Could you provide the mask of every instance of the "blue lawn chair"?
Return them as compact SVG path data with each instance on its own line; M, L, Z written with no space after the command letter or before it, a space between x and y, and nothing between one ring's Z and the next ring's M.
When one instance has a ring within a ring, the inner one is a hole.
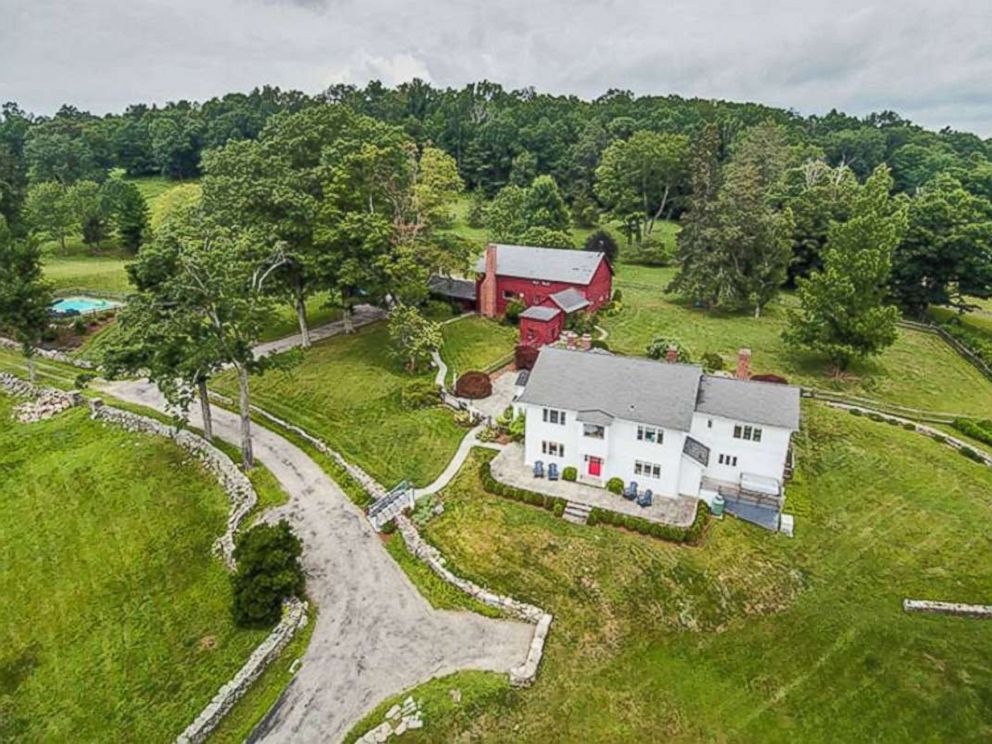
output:
M640 507L645 508L651 506L653 493L652 493L651 489L647 489L637 498L637 502Z
M624 497L628 500L633 500L637 498L638 492L638 485L635 481L631 481L624 492Z
M544 478L544 466L543 461L535 461L533 468L533 478Z
M558 480L559 476L557 464L551 462L548 467L548 479L554 481Z

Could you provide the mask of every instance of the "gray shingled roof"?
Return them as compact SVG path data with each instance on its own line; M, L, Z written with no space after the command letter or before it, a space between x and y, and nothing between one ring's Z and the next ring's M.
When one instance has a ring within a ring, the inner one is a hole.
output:
M586 307L590 304L584 295L575 288L569 288L550 295L550 299L562 309L567 314L571 313Z
M586 423L605 427L610 425L614 422L614 417L608 413L597 409L590 410L578 411L577 420L582 423Z
M604 257L604 253L579 250L496 244L496 267L498 275L546 281L559 281L586 285L591 281L600 263ZM476 270L481 273L485 273L485 257L483 256L476 265Z
M800 388L793 386L768 382L748 381L705 375L701 380L696 408L699 412L719 416L738 421L776 426L798 431L800 414Z
M434 275L428 278L428 290L432 293L443 296L467 300L477 300L476 282L472 281Z
M688 431L691 426L698 385L702 373L699 366L663 363L645 359L567 350L545 347L541 352L529 378L527 386L519 400L523 403L581 411L597 409L615 417L647 424Z
M561 313L561 310L555 307L538 306L536 305L528 308L521 313L519 317L542 321L547 321L552 319Z

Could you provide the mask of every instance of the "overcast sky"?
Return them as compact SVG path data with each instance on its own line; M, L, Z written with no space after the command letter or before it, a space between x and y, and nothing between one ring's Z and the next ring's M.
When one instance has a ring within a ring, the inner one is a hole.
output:
M417 76L444 87L486 78L512 88L522 87L594 97L611 87L651 93L756 101L818 114L835 107L857 115L891 108L928 127L952 127L992 137L992 0L486 0L0 0L0 100L15 100L30 112L51 113L66 101L97 113L121 111L128 103L207 98L268 83L315 93L335 82L364 83L373 77L391 85Z

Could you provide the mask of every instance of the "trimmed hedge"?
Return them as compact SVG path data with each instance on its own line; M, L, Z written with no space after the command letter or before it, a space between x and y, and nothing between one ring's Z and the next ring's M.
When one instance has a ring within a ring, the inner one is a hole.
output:
M563 469L561 478L566 481L573 482L577 480L577 469L573 466L568 466Z
M622 479L618 477L612 477L607 481L606 488L610 492L618 495L622 494L624 488L624 484Z
M492 383L490 377L486 373L478 371L469 371L460 376L456 382L455 387L455 392L456 396L470 399L480 399L488 397L492 394Z
M496 480L492 475L490 463L486 462L480 466L480 479L484 489L489 493L542 508L552 512L557 516L562 516L567 502L563 499L508 485Z
M617 526L642 534L677 543L692 544L697 544L702 537L708 524L710 511L705 502L699 501L695 519L689 527L679 527L649 521L640 517L632 516L598 508L592 508L588 520L588 525L605 524Z

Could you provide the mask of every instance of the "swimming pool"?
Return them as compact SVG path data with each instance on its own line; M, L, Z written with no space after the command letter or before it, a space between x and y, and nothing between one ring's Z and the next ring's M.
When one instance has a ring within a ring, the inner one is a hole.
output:
M111 300L98 298L84 297L66 297L58 300L51 305L52 312L56 314L89 314L112 309L120 306L121 303Z

